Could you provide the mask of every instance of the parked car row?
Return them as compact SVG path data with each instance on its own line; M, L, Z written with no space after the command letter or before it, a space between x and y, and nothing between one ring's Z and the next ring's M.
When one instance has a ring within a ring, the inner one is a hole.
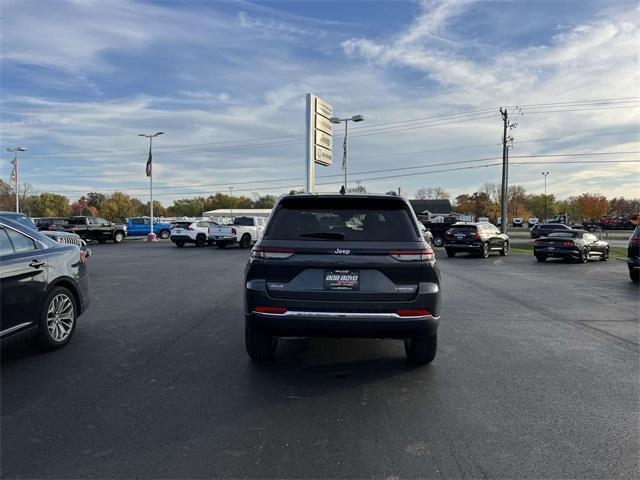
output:
M47 217L34 219L36 227L40 230L45 231L62 231L78 234L84 241L95 241L102 243L109 241L116 243L122 243L127 235L127 225L114 223L100 217L88 216L74 216L72 217Z
M266 225L267 219L259 216L239 216L234 218L232 224L224 225L205 220L195 221L175 222L171 227L170 240L178 247L183 247L187 244L191 243L198 247L215 244L219 248L224 248L229 245L237 245L241 248L249 248L260 239Z

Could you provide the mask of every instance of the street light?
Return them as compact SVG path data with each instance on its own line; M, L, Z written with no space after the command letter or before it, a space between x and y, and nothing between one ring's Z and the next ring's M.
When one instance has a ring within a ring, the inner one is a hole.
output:
M144 137L149 139L149 154L146 166L146 174L150 179L150 233L148 234L147 241L155 242L157 239L154 230L153 203L153 198L152 155L152 142L153 138L158 136L164 134L164 132L157 132L154 134L149 135L145 134L139 134L138 136Z
M27 151L27 148L20 146L19 147L7 148L6 151L14 153L14 157L12 161L13 168L12 173L13 180L15 181L15 192L16 212L19 213L19 180L18 171L19 173L18 164L18 152L23 152Z
M344 171L344 189L346 193L347 187L347 161L348 139L348 121L356 122L360 122L365 120L363 115L355 115L349 118L345 118L331 117L330 120L331 123L338 124L344 121L345 127L345 132L343 144L343 160L342 167Z
M546 172L541 172L541 173L544 177L544 222L548 221L547 220L547 177L549 173L548 171Z

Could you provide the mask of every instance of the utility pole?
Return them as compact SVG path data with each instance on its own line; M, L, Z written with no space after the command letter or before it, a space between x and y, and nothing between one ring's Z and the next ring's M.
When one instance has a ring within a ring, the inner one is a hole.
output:
M7 151L14 153L14 157L11 163L12 163L13 167L11 176L14 181L15 187L15 205L16 213L20 212L19 211L19 179L18 156L18 152L23 152L28 150L24 147L19 146L21 147L7 148Z
M149 150L148 159L146 165L146 174L150 180L150 231L147 237L147 241L156 242L157 240L154 230L153 202L153 187L152 164L152 142L153 138L158 136L164 134L164 132L158 132L151 135L141 134L138 135L149 139Z
M500 108L500 112L503 120L503 160L502 173L501 196L501 222L500 229L502 233L507 233L507 207L508 185L508 147L507 143L508 113L507 109Z
M547 177L549 173L548 171L546 172L541 172L541 173L544 177L544 217L543 222L546 222L547 218Z
M233 216L233 186L229 186L228 189L229 189L230 199L230 212L232 218Z

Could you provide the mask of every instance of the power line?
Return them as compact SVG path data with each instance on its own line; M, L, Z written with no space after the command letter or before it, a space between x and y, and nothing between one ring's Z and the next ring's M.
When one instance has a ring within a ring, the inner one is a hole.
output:
M378 173L404 171L439 166L453 165L480 162L499 159L502 157L487 157L483 158L427 164L404 167L398 167L386 169L353 172L353 175L364 175L374 173ZM196 188L235 185L255 185L267 183L275 183L289 181L296 181L299 177L272 179L238 182L227 182L208 184L166 186L156 187L158 189ZM640 151L630 151L626 152L601 152L561 154L529 155L512 156L509 158L535 158L558 157L585 156L612 155L640 154ZM127 191L145 191L146 187L133 187L129 188L88 189L84 190L64 190L53 192L56 193L85 193L89 191L98 192ZM630 160L622 161L614 160L610 161L604 160L599 160L595 161L589 161L565 162L561 161L541 162L542 163L560 164L565 163L633 163L640 162L640 160ZM341 177L342 174L321 175L317 178L324 178ZM258 189L263 190L267 188L257 187L246 190L251 191ZM414 172L406 175L414 174L418 175L425 172ZM286 188L284 187L268 187L271 188ZM527 164L520 161L519 164ZM533 164L536 162L529 162Z

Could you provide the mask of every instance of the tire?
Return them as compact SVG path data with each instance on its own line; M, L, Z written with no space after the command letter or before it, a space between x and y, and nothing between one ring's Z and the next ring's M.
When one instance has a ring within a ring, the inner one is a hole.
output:
M636 270L629 269L629 275L632 282L636 283L640 283L640 271Z
M224 249L226 246L227 245L226 242L221 241L217 241L219 242L216 242L216 246L221 249Z
M177 241L175 242L174 242L177 247L182 248L185 246L185 242L183 241Z
M196 237L196 242L195 240L196 247L204 247L206 244L206 236L203 234L198 234Z
M418 365L424 365L433 361L436 355L437 347L437 333L428 337L414 337L404 342L406 357L409 362Z
M250 247L251 243L251 236L247 233L245 233L241 238L239 244L240 248L241 248L245 249Z
M168 230L161 230L159 233L159 237L162 239L168 239L170 236L170 231Z
M609 255L610 251L609 248L605 248L604 252L603 253L600 258L601 261L606 261L609 259Z
M123 242L125 237L124 232L120 231L116 231L115 233L114 231L113 239L114 243L118 244Z
M260 332L248 326L245 326L245 344L247 352L251 359L258 362L271 360L275 358L275 354L277 343L277 337L273 337Z
M587 249L584 249L581 253L581 255L579 261L582 263L587 263L589 259L589 253Z
M450 249L446 249L446 253L448 257L455 257L456 253L454 250Z
M444 239L442 235L435 235L433 239L433 244L438 247L442 247L444 244Z
M503 242L503 246L499 253L500 253L501 256L504 256L508 255L510 247L510 245L508 241Z
M543 255L535 255L537 261L541 262L545 262L547 258L547 256Z
M29 343L42 350L56 350L66 345L73 335L77 322L77 312L78 312L76 300L70 290L64 287L58 286L51 289L44 301L38 324L36 333Z
M485 242L482 247L481 251L480 252L480 257L485 258L485 259L489 257L490 251L490 246L488 242Z

